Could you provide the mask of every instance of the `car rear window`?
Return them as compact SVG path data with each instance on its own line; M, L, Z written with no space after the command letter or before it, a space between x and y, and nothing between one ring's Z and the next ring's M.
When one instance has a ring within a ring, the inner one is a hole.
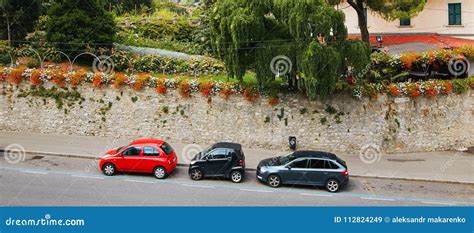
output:
M173 153L174 151L172 147L167 143L166 142L164 143L159 147L165 152L165 154L169 155Z
M337 157L336 161L347 169L347 167L346 163L342 160L338 158Z

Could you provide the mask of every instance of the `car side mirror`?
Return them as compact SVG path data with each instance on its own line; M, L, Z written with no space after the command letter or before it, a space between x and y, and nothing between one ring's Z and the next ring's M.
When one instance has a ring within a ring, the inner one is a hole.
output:
M285 167L289 170L291 170L291 165L288 165Z

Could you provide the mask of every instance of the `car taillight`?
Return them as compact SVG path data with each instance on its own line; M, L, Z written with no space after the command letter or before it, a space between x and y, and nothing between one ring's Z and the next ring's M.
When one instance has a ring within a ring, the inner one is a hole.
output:
M173 162L170 160L168 160L168 164L171 164Z
M348 176L348 171L346 170L345 169L342 173L343 176Z
M239 160L239 166L243 166L244 164L244 160Z

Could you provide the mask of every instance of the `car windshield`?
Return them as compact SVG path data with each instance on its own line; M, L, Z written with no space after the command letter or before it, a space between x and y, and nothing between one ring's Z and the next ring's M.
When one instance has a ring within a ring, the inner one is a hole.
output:
M167 143L166 142L164 143L160 146L163 151L168 155L172 154L174 151L172 147Z
M278 157L278 161L280 165L286 164L291 161L295 159L296 158L293 153L290 153L290 154L283 156Z
M119 147L115 150L115 154L116 154L124 147L122 146L120 147Z
M207 148L206 149L201 152L200 152L198 156L199 156L199 159L202 159L211 149L212 151L212 146Z

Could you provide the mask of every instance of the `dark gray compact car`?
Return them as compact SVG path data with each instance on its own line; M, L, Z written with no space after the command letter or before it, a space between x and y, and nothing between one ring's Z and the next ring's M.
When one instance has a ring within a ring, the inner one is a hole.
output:
M336 192L343 186L348 183L349 179L348 169L346 163L334 154L326 152L316 151L296 151L287 155L263 160L258 165L256 175L259 180L266 183L272 187L278 187L282 184L291 184L304 185L323 186L330 192Z
M230 178L232 182L238 183L242 181L245 173L245 157L240 144L225 142L221 142L213 145L207 149L197 154L192 160L189 169L189 175L194 180L199 180L205 177L219 177Z

